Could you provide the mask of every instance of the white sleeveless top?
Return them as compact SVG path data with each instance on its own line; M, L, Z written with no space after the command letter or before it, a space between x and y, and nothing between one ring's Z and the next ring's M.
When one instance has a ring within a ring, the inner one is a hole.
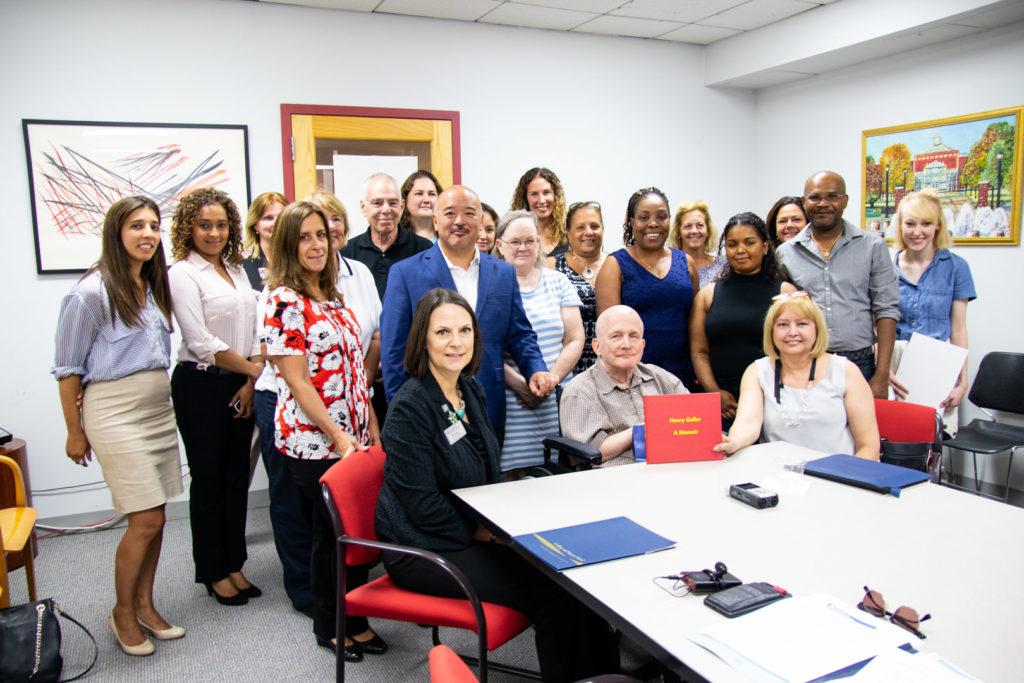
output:
M764 413L761 437L762 442L784 441L832 454L840 453L852 455L855 451L854 439L848 425L844 400L846 389L846 368L848 361L841 356L833 355L823 378L810 389L798 389L783 385L780 392L781 404L775 400L775 361L767 356L755 361L760 385L764 394Z

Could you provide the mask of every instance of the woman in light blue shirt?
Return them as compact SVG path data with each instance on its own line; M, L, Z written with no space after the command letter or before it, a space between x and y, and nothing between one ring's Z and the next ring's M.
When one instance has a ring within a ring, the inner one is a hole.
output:
M966 318L967 303L977 297L972 276L966 260L948 250L952 242L937 192L928 189L906 195L893 218L897 251L893 261L899 279L900 299L899 305L900 319L897 324L897 341L907 341L916 332L965 348L968 344ZM960 404L968 388L966 361L957 383L941 406L948 411ZM895 364L889 381L897 397L905 398L907 389L894 378Z
M150 655L156 649L142 629L163 641L182 637L185 629L169 624L153 606L153 585L161 548L165 502L183 491L167 371L170 361L171 301L161 236L158 205L146 197L129 197L114 203L104 219L101 259L63 299L56 334L56 354L52 373L58 378L60 398L68 434L65 452L72 461L86 467L94 452L111 493L114 507L128 518L128 527L116 551L114 572L116 603L107 620L125 654Z

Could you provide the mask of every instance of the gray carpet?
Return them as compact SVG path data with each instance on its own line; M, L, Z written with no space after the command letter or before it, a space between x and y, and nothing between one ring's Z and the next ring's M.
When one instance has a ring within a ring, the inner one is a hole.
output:
M166 619L188 629L183 640L157 642L154 656L132 657L122 654L105 620L113 604L113 557L124 528L41 539L36 564L38 596L56 598L58 605L89 628L99 644L99 658L93 671L83 680L147 682L198 681L332 681L335 661L327 650L316 646L310 619L293 609L281 584L281 567L275 552L267 507L249 510L247 535L249 558L244 569L247 577L264 591L263 596L239 607L222 606L206 595L205 588L194 583L188 519L168 521L156 583L156 604ZM374 620L371 625L390 644L388 653L346 666L347 679L356 682L406 683L430 681L427 659L431 645L430 630L411 624ZM66 678L82 670L91 656L91 646L78 629L65 621L62 625ZM492 653L494 660L537 670L532 629ZM452 629L442 629L442 640L460 652L469 653L475 649L474 635ZM23 571L19 569L9 575L12 604L28 601ZM492 670L489 679L497 683L525 680Z

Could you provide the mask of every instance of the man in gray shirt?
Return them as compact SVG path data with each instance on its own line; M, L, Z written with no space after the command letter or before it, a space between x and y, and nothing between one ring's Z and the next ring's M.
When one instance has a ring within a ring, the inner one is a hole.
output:
M890 366L898 319L899 289L897 277L885 241L875 234L865 231L842 219L848 200L844 178L832 171L821 171L811 176L805 183L803 202L810 223L793 238L779 247L777 254L795 286L808 292L824 313L829 335L828 351L844 356L859 367L877 398L887 398ZM871 346L877 341L877 356Z
M572 379L564 389L560 403L560 419L563 435L596 447L601 451L603 464L620 465L634 462L632 447L632 426L644 423L643 396L689 393L680 380L656 365L640 363L645 345L643 323L637 312L628 306L618 305L609 308L597 319L593 346L599 361L590 368Z

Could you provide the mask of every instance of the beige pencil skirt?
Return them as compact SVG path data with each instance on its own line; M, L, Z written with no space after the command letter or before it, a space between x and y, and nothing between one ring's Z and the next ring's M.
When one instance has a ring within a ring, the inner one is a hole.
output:
M135 512L160 506L183 491L176 426L170 395L170 385L166 370L159 369L139 372L117 380L92 382L86 386L83 399L82 414L84 431L111 493L113 507L121 513Z

